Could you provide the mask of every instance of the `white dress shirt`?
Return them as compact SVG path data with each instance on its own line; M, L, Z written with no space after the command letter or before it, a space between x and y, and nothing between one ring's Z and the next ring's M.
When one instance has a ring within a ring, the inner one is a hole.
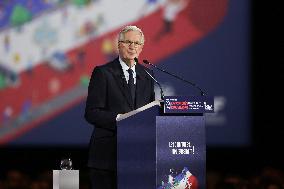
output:
M129 69L128 65L119 57L119 61L122 67L122 68L124 75L125 78L127 83L128 83L129 79L129 74L127 70ZM135 83L136 85L136 73L135 71L136 61L133 66L131 68L133 72L134 85Z
M124 75L125 78L127 83L128 83L129 79L129 74L127 70L129 69L128 65L119 57L119 61L121 65ZM133 66L131 68L133 72L134 85L135 83L136 85L136 73L135 71L136 61ZM118 114L116 117L116 121L118 120L121 114Z

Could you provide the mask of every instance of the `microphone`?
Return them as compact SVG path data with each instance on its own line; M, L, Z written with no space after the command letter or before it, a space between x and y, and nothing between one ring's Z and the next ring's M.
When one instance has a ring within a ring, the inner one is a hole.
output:
M164 93L162 88L160 84L148 71L144 69L144 70L155 82L155 84L156 82L160 89L161 99L162 100L164 100ZM134 59L137 64L138 64L138 59L135 57Z
M164 94L162 88L160 84L148 71L144 69L145 72L157 83L160 89L161 96L161 100L164 100Z
M160 68L155 65L151 64L149 61L145 60L143 60L143 63L150 65L161 71L170 75L189 84L193 86L199 90L201 94L201 96L204 96L205 94L205 92L198 86L196 84L186 80L178 76L168 72L169 71L164 70Z

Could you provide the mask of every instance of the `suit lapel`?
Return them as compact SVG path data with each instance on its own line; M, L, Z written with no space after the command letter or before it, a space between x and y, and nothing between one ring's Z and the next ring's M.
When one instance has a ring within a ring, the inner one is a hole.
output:
M144 97L145 96L141 95L145 93L142 91L144 91L146 86L145 86L147 82L146 83L147 78L146 78L144 69L138 64L136 66L136 100L135 98L136 104L135 102L136 106L136 107L140 107L141 105L141 103L142 105L144 101Z
M124 75L118 58L114 60L112 65L111 70L110 70L114 77L115 81L120 89L122 93L129 105L131 109L134 109L134 107L132 99L129 88L128 86Z

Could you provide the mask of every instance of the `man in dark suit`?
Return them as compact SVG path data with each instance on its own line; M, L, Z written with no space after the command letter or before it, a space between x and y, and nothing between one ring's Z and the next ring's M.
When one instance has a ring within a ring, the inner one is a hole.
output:
M95 127L90 141L88 166L90 167L90 172L92 187L94 189L115 189L117 184L116 173L116 164L117 156L116 147L117 133L116 122L120 115L141 107L153 101L154 101L154 84L152 80L145 70L151 73L147 68L135 62L134 58L137 58L141 52L144 44L144 36L142 30L134 26L127 26L119 33L118 40L118 48L119 56L114 60L104 65L96 67L93 71L89 85L85 113L85 119Z

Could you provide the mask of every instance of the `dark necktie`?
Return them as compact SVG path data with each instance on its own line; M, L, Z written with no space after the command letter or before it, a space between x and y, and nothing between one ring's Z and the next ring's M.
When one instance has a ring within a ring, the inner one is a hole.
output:
M135 100L135 87L133 75L133 70L131 69L126 70L128 71L129 75L128 85L130 90L133 102L134 104Z

